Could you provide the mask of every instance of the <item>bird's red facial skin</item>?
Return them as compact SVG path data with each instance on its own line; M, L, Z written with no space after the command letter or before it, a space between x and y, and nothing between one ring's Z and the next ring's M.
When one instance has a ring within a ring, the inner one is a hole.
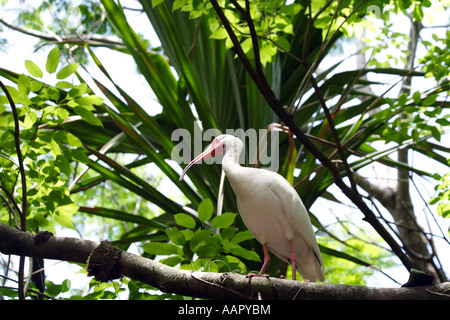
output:
M182 180L184 176L191 166L197 163L206 158L217 155L220 155L224 153L225 145L221 142L222 138L223 137L218 137L220 138L215 138L211 143L204 151L204 152L199 155L187 165L180 176L180 181Z
M205 158L211 156L221 155L224 154L224 149L225 147L221 142L222 139L217 138L213 140L210 145L207 149L212 148L212 150L209 156L205 156Z

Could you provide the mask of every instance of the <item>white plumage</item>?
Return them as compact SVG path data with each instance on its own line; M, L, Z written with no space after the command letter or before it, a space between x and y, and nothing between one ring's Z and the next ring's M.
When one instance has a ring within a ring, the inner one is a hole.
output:
M323 263L315 235L307 212L300 198L295 190L286 179L277 173L262 169L242 167L237 161L243 148L242 140L230 135L220 135L198 156L185 168L180 177L180 181L191 166L205 158L218 154L223 154L222 167L236 195L240 215L248 229L263 246L264 250L264 263L259 274L250 276L263 276L270 260L267 250L272 252L283 261L290 262L293 268L293 279L295 279L295 268L306 281L324 281Z

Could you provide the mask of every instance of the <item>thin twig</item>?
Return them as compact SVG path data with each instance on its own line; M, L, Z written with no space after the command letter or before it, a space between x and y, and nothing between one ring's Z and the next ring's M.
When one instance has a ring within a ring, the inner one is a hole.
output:
M337 149L341 157L342 162L348 178L350 181L351 186L356 196L360 196L359 195L356 184L354 181L352 174L353 174L348 163L346 155L341 143L339 136L334 124L334 121L328 108L315 79L312 74L310 80L315 90L317 96L322 106L323 111L325 115L334 140L336 144Z
M8 200L0 193L0 197L2 201L8 208L8 210L13 217L17 226L19 225L18 222L17 217L15 213ZM11 219L11 215L10 218L8 219Z
M0 185L0 189L8 196L9 200L13 205L17 212L20 217L22 216L22 211L11 193L7 190L4 186ZM17 219L17 214L16 216L13 212L14 216L15 224L17 228L20 228L20 224Z
M262 66L260 58L258 39L255 27L250 12L250 5L248 0L244 1L246 6L245 9L235 0L230 0L230 1L242 15L247 23L249 27L253 50L254 54L255 64L255 70L259 77L263 76Z
M329 46L331 42L334 38L339 30L343 25L352 15L356 13L357 9L367 0L363 0L357 5L356 5L352 12L347 16L329 38L328 37L329 31L330 33L332 22L330 24L325 37L320 47L319 51L311 65L305 68L307 72L304 79L300 85L294 98L291 103L290 107L290 111L294 113L293 108L296 101L300 101L300 94L303 90L303 88L310 79L313 73L316 69L319 63L322 54ZM313 19L317 19L321 12L320 10ZM337 13L337 8L336 10L331 21L333 21ZM307 59L303 58L304 63L307 64ZM341 2L339 2L338 7L339 8Z
M312 13L311 0L308 1L309 15L309 19L307 29L305 33L305 39L303 45L303 60L307 61L308 57L308 54L309 40L312 28L314 23L317 19L319 15L323 12L330 6L333 1L334 0L328 0L328 2L320 9L319 10L314 17L312 17ZM330 25L329 28L331 27L332 23L330 21ZM333 18L331 21L335 20ZM329 29L328 30L327 34L329 31Z
M38 295L39 296L44 297L50 300L60 300L56 298L40 292L36 290L32 289L28 289L28 291ZM0 286L0 288L8 289L13 290L17 290L17 288L6 286ZM10 279L8 279L14 281L16 280ZM430 292L432 292L431 290Z
M199 19L194 36L194 38L191 46L189 50L189 59L191 63L193 62L195 49L198 39L201 28L203 18L203 14L202 14Z
M121 47L125 47L122 41L116 38L102 35L95 34L75 35L69 35L57 36L46 33L36 30L15 25L7 21L0 17L0 22L11 29L46 41L52 43L67 43L83 45L88 42L91 46L100 45L108 45Z
M291 103L289 109L289 113L293 113L296 108L294 108L295 102L296 101L300 102L303 95L306 89L306 85L309 81L313 73L316 69L319 62L320 57L327 46L329 42L334 35L334 33L327 42L326 40L331 29L332 23L336 15L341 2L339 2L329 26L327 30L326 35L321 45L318 53L312 64L313 65L308 66L308 56L307 52L309 40L309 35L314 22L325 9L333 2L329 0L325 6L319 10L312 19L311 5L311 1L309 1L309 5L310 17L305 37L303 48L303 55L302 59L306 70L306 74L299 87L294 98Z
M14 136L15 144L18 160L19 169L21 177L22 185L22 192L21 225L21 230L26 231L27 202L27 192L26 179L22 153L20 147L20 132L18 115L16 107L14 102L9 92L4 84L0 80L0 85L2 89L5 93L11 107L13 114L15 127L14 130Z
M19 122L17 110L14 102L9 92L4 84L0 80L0 85L2 89L5 93L11 107L13 114L15 126L14 131L14 138L20 173L21 177L22 187L22 204L20 222L21 230L26 231L27 202L27 189L25 172L22 155L20 147L20 135ZM25 257L21 255L19 265L19 271L18 275L19 279L19 299L25 299L24 285L23 283L24 275Z

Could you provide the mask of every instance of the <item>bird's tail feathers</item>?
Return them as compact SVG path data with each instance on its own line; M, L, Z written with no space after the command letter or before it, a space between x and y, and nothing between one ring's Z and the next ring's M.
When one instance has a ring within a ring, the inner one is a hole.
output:
M307 257L306 261L297 261L297 270L305 281L310 281L314 282L319 281L325 281L324 270L322 260L319 252L318 256L314 250L311 250L309 255Z

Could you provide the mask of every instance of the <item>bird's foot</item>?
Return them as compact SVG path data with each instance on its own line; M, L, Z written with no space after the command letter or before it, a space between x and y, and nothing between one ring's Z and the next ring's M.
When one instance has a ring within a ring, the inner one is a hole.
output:
M267 274L263 274L257 273L259 274L252 273L250 273L246 275L247 278L258 277L264 277L268 278L270 276Z

